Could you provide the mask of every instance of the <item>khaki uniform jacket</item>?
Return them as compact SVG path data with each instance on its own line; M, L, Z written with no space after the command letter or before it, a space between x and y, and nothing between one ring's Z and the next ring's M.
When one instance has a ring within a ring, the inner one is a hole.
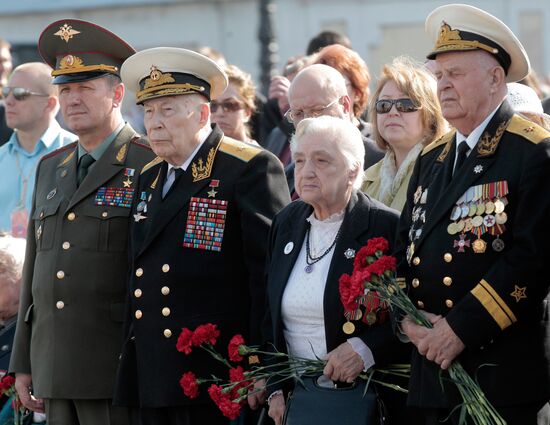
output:
M128 268L127 243L129 220L136 178L142 167L155 156L130 126L126 125L96 163L78 188L76 181L78 150L76 142L61 148L44 157L38 165L36 183L29 227L18 322L10 366L11 372L32 373L34 392L38 397L73 399L103 399L112 397L116 370L122 342L122 327Z

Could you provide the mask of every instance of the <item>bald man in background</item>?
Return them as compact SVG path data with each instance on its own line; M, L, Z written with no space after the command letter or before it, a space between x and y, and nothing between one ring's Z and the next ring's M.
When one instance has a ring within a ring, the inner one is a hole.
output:
M55 117L59 109L57 90L52 83L51 68L44 63L32 62L17 66L2 89L5 107L5 116L7 124L14 132L6 144L0 147L0 174L3 183L0 189L0 202L3 207L0 213L0 230L16 237L25 237L28 221L28 215L31 205L37 164L42 156L64 145L76 140L76 136L61 128Z

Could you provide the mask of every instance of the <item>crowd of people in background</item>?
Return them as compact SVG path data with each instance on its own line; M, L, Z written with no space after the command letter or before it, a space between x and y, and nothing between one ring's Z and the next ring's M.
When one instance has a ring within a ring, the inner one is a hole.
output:
M435 47L421 62L403 54L385 65L376 78L345 36L326 30L311 38L305 53L288 59L280 75L273 76L266 96L260 93L250 74L209 46L196 50L154 48L138 52L112 32L81 20L58 20L40 34L39 51L45 61L12 65L9 42L0 38L0 256L0 369L17 375L16 388L23 405L34 411L27 423L74 424L227 424L202 394L196 403L185 401L178 380L190 365L207 375L213 366L207 355L182 360L175 348L178 329L215 321L224 333L242 332L252 341L304 358L326 358L326 379L350 383L371 366L413 362L408 397L380 389L379 396L386 402L386 424L435 424L446 418L458 425L457 400L452 390L442 396L437 373L459 357L472 372L484 363L501 362L505 371L480 373L480 383L510 425L529 425L550 423L548 368L548 356L543 351L548 313L542 311L550 283L543 272L549 256L547 219L550 215L550 81L536 76L519 41L503 23L483 11L463 5L448 5L433 11L426 24ZM340 275L351 272L356 252L373 237L386 237L398 259L397 275L406 283L411 299L434 325L429 331L403 316L375 325L360 320L349 333L337 290ZM248 398L251 408L262 406L276 425L282 424L293 383L256 382L257 392ZM512 370L520 365L538 377L536 388L507 396L506 378L512 386L529 385ZM84 26L99 37L66 39L54 32L68 24ZM255 425L258 415L247 409L238 423ZM139 106L123 110L124 94ZM87 67L72 63L85 51ZM200 227L201 214L211 224L213 229ZM7 402L0 417L11 414Z

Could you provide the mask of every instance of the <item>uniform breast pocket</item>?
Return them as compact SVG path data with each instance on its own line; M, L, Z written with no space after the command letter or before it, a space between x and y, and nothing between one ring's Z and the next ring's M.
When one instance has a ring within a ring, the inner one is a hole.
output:
M34 234L36 242L36 250L39 251L50 250L53 246L55 237L58 218L57 214L60 203L55 204L41 205L36 206L32 217L34 225Z
M118 252L124 252L127 248L128 240L130 208L118 207L112 207L110 208L106 208L101 214L101 219L99 237L99 251Z

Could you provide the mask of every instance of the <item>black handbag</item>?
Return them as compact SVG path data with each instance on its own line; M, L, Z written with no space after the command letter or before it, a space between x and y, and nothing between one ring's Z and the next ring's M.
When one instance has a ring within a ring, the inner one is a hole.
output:
M379 399L373 383L369 384L368 389L366 380L360 379L350 386L331 388L322 387L318 383L317 378L304 378L298 382L287 400L283 421L283 425L384 425L385 415L383 405Z

